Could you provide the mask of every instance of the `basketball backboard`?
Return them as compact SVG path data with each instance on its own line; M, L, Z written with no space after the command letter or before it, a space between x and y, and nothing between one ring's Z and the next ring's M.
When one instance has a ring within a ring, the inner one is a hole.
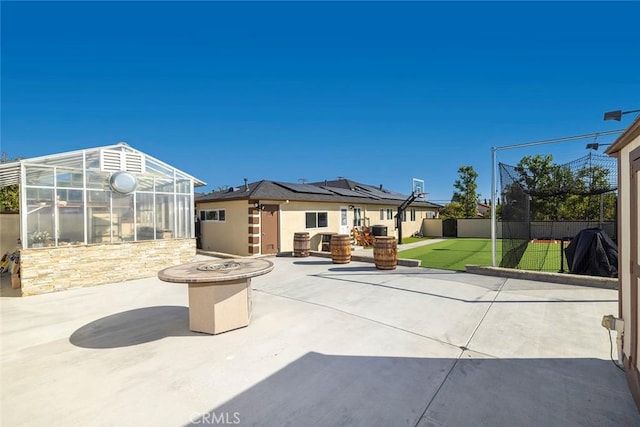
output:
M424 180L416 178L412 178L412 193L415 194L419 194L423 195L425 192L424 184Z

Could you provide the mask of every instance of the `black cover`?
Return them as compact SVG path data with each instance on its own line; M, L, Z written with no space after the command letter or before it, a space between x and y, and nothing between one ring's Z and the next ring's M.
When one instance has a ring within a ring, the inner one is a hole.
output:
M580 231L567 247L565 251L570 273L576 274L607 277L617 277L618 252L616 243L600 228L591 228Z

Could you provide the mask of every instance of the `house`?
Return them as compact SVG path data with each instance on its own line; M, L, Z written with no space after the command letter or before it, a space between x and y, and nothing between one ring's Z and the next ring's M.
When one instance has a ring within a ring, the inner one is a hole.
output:
M20 238L20 279L23 296L82 286L86 286L153 276L164 267L190 261L195 254L194 208L194 188L205 183L124 143L21 160L0 165L0 185L20 184L19 227L1 232Z
M490 215L491 207L491 205L486 203L486 199L484 204L479 202L477 204L477 217L482 218L488 217L487 216L489 212L489 216Z
M350 234L353 227L373 226L377 224L379 231L385 228L388 235L397 235L395 216L398 208L409 196L390 191L380 186L373 186L346 179L305 184L297 184L264 180L250 183L245 180L244 185L196 196L196 208L200 231L200 247L205 250L245 256L293 251L294 232L310 232L311 250L321 250L323 241L330 239L331 233ZM408 206L402 219L402 236L409 236L421 230L423 218L436 218L440 205L417 199Z
M619 260L618 265L619 287L619 316L623 322L622 333L623 337L622 350L622 357L629 385L637 405L640 409L640 376L638 358L640 354L640 344L639 335L640 321L639 317L640 295L638 289L640 285L640 170L640 115L605 152L610 155L618 158L618 219L618 246Z

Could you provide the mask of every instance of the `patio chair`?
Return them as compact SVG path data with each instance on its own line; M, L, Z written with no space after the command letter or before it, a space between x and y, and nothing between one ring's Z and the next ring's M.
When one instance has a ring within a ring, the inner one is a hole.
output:
M363 246L368 246L368 242L365 238L364 235L361 234L358 229L354 227L352 230L353 234L355 240L357 245Z
M365 227L367 226L363 227L363 235L365 240L369 246L373 246L375 242L375 238L371 233L369 227Z

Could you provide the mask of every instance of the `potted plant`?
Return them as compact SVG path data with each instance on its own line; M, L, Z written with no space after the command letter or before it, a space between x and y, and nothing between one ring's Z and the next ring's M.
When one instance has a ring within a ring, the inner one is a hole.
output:
M36 231L31 236L34 248L37 247L43 247L45 242L51 237L47 231Z

